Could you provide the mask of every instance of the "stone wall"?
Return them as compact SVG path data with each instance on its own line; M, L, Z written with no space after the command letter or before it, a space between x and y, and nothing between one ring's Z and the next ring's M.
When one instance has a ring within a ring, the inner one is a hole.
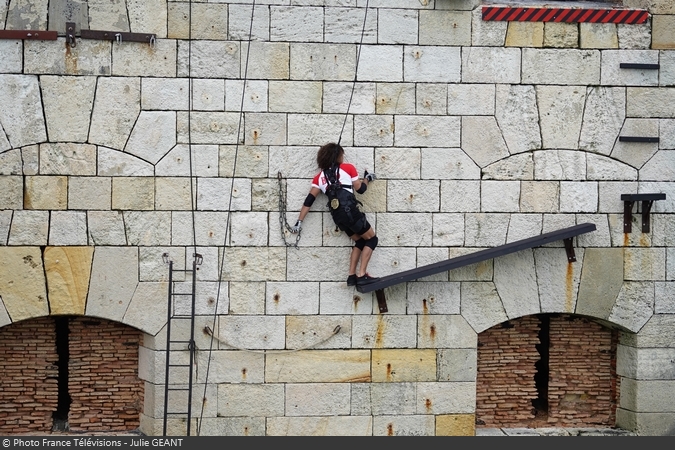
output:
M251 8L253 1L223 2L132 0L112 3L44 0L0 4L1 22L6 30L56 30L58 39L0 39L0 261L0 327L51 314L86 316L126 324L146 333L139 354L139 376L147 383L140 428L149 435L162 433L168 274L165 253L178 270L191 266L195 252L203 257L196 280L197 367L216 366L198 375L200 433L233 435L318 434L473 434L476 411L476 362L478 334L501 323L536 314L563 313L590 317L620 331L616 366L621 388L616 424L642 434L672 434L675 429L675 400L662 392L675 392L675 214L675 60L672 0L628 0L623 7L643 8L651 14L644 24L484 21L476 0L371 0L368 7L354 0L273 1ZM307 193L319 145L339 139L350 162L379 176L360 199L380 241L368 269L376 277L418 267L582 223L593 223L597 230L573 239L576 261L570 262L560 241L385 289L388 313L379 314L375 295L345 286L351 240L336 231L321 197L306 218L298 247L278 219L293 223ZM630 213L631 232L624 232L624 194L665 193L667 198L650 205L650 230L643 233L641 212ZM154 43L82 39L81 29L156 34ZM620 68L622 63L659 64L658 70ZM65 22L76 23L75 43L66 43ZM658 138L658 142L625 142L620 136ZM286 211L278 211L282 187L287 188ZM178 420L172 432L186 433Z

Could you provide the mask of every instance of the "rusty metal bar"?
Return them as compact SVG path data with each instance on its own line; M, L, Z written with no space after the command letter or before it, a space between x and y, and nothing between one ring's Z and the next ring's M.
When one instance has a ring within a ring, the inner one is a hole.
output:
M58 36L57 31L39 30L0 30L0 39L7 39L30 40L56 40Z
M654 200L666 200L666 193L650 193L648 194L622 194L621 199L624 203L624 233L630 233L632 228L631 225L631 216L634 202L640 202L641 206L642 220L642 232L647 234L650 230L650 219L649 215Z
M154 44L156 39L156 35L148 33L137 33L114 31L92 30L88 30L82 29L79 36L83 39L90 39L103 40L116 41L120 43L125 42L142 42L152 44Z

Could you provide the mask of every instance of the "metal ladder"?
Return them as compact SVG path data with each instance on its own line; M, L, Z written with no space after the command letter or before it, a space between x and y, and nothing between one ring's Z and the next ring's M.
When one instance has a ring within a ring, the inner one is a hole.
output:
M169 265L168 300L166 335L166 360L163 429L163 436L167 436L167 424L169 416L185 419L186 424L185 436L191 436L193 378L195 351L194 331L195 327L196 272L198 267L202 262L202 256L195 252L192 269L174 269L168 253L163 253L163 261ZM179 276L174 278L174 272Z

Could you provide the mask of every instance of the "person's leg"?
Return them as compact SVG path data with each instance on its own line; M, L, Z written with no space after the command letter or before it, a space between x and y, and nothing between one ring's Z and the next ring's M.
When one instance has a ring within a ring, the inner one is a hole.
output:
M355 275L358 262L363 248L363 244L365 244L365 240L362 239L360 235L355 234L350 237L354 242L351 253L350 258L350 262L349 271L348 275Z
M362 277L367 274L367 270L368 264L373 252L374 247L377 243L375 241L376 236L374 231L372 227L368 227L370 228L364 233L361 236L364 241L364 245L363 249L360 253L360 261L359 272L358 277Z

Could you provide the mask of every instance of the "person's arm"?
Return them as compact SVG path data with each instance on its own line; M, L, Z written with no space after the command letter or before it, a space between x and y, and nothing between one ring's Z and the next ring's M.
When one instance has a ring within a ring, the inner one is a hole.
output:
M310 209L314 201L321 191L318 187L313 186L310 191L301 209L296 223L293 228L293 232L297 233L301 231L303 221Z
M364 178L353 181L353 187L355 192L362 194L366 192L369 182L375 179L376 177L374 173L370 173L366 170L364 173Z

